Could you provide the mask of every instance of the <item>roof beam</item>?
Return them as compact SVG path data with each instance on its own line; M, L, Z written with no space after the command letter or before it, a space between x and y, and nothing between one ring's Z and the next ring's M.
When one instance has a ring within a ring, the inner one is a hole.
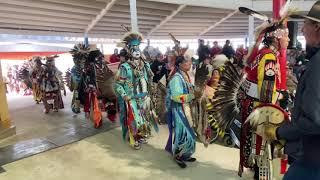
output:
M227 10L229 11L219 12L215 12L214 9L210 12L186 12L185 10L177 15L176 17L190 17L205 18L209 18L213 16L213 17L217 17L222 16L223 18L226 13L231 13L232 11Z
M61 22L65 23L81 25L87 25L87 22L83 21L84 20L66 18L49 16L40 16L27 14L21 13L17 13L2 11L0 11L0 18L7 18L21 20L27 20L48 22L61 23Z
M198 29L198 31L194 29L167 29L169 30L164 29L160 29L155 32L157 33L166 33L170 32L174 34L175 33L198 33L199 31ZM227 32L225 33L229 32L233 32L235 33L242 32L247 32L248 30L248 28L234 29L236 28L230 29L226 29L222 28L220 29L215 29L212 31L207 32L207 33L211 33L220 32L222 33Z
M42 26L36 25L38 26L32 25L20 25L12 23L1 23L0 25L0 29L8 29L8 30L12 29L23 30L33 30L38 31L36 30L51 31L62 31L69 32L82 33L81 29L77 28L66 28L54 27Z
M200 36L201 36L213 29L223 22L227 20L227 19L231 17L235 14L238 13L239 10L237 9L231 13L229 13L226 17L222 18L222 19L206 29L202 31L199 35Z
M51 16L56 17L71 18L83 20L88 20L92 19L92 16L87 14L75 13L59 10L60 11L55 10L51 10L40 8L31 7L25 8L24 6L12 5L0 3L0 11L4 11L14 13L16 14L19 13L41 16ZM23 11L20 10L23 9Z
M0 18L0 23L7 23L21 25L26 25L39 26L56 27L62 28L61 30L63 30L63 28L74 28L82 29L86 26L84 25L80 25L64 23L60 22L60 23L55 22L39 21L29 20L25 20L10 18Z
M166 24L167 25L163 26L159 29L156 31L163 30L187 30L185 29L190 30L197 30L199 33L199 30L203 29L203 27L195 26L189 26L191 25L183 26L178 25L174 26L169 26Z
M111 0L100 12L96 17L96 18L91 21L91 22L85 30L85 34L86 34L101 20L105 14L108 14L106 13L110 10L117 0Z
M109 31L118 32L122 32L120 27L106 27L102 28L93 28L92 31L96 31L96 32L100 31L104 32L102 31ZM140 27L138 28L142 30L140 31L147 31L150 29L148 28L140 28Z
M107 24L110 23L117 23L120 28L121 23L122 24L128 24L129 27L131 23L130 20L131 19L125 18L111 18L113 17L107 18L106 17L104 18L99 22L98 26L103 24L103 23ZM138 21L139 25L152 25L154 26L158 24L158 21L152 21L140 20Z
M43 1L56 3L68 5L81 6L81 7L101 9L100 8L106 3L90 1L76 0L41 0Z
M104 18L116 18L114 17L121 18L126 18L131 19L131 17L129 13L130 12L124 13L119 13L113 11L113 10L110 10L110 11L107 15L106 14ZM144 15L138 12L139 21L140 20L151 20L160 21L164 18L158 15L153 15L155 16L149 15Z
M148 37L154 32L160 28L162 26L169 21L177 14L187 6L185 5L180 5L179 7L168 16L157 25L157 26L150 30L151 31L147 34L147 38Z
M187 0L189 1L183 0L146 0L149 1L160 2L164 3L185 4L189 6L197 6L208 7L224 9L229 9L234 10L238 9L239 6L243 6L245 7L252 8L258 11L266 11L271 12L272 10L272 1L270 0L254 0L256 1L248 0L240 0L242 1L236 0L222 0L224 1L218 0ZM315 0L309 1L304 0L306 1L299 0L301 1L292 1L292 7L298 7L300 12L301 11L309 11L314 3L316 2Z
M169 22L172 23L187 23L185 24L201 23L212 24L220 20L221 20L221 18L219 19L214 18L210 19L204 18L205 19L189 18L179 18L175 17ZM228 19L230 20L223 22L226 23L246 23L247 25L248 21L247 19Z
M183 12L190 13L227 13L228 11L232 12L232 10L222 9L220 9L212 7L207 7L193 6L189 6L183 10L185 11Z
M141 14L154 15L159 15L164 16L171 13L173 11L168 10L164 10L148 8L144 7L137 7L137 11L141 13ZM117 4L113 6L112 11L115 12L123 12L128 13L129 9L130 8L126 5L119 5L117 1Z
M234 9L232 10L238 9L239 6L251 7L252 3L252 1L250 0L240 0L242 1L236 0L222 0L224 1L218 0L146 0L149 1L153 1L165 3L184 4L192 6L197 6L210 7L224 9Z
M10 34L17 35L15 34L24 35L46 35L44 36L53 35L69 37L83 37L83 33L76 33L62 32L48 31L42 30L38 31L30 30L16 30L0 29L0 34Z
M1 2L5 4L6 4L22 6L25 6L24 9L28 9L25 7L41 8L46 9L63 11L76 13L91 14L96 14L97 9L80 7L78 6L66 5L54 3L45 2L29 0L8 0ZM23 11L23 9L20 9L20 11Z
M98 30L98 29L102 29L108 27L117 27L119 31L120 26L121 28L120 23L103 23L99 22L93 29ZM142 24L144 25L139 24L139 27L147 29L149 29L149 30L153 28L155 26L151 25L146 25ZM123 23L124 26L130 26L130 23Z
M303 1L299 0L301 1L292 1L290 7L297 8L298 8L298 11L306 11L308 12L316 1L315 0L309 1ZM257 11L272 11L272 1L268 0L263 0L259 1L253 1L253 9L255 9Z
M179 5L173 3L167 4L158 2L144 1L137 1L137 8L141 8L141 7L153 9L165 10L174 11ZM129 6L129 1L127 0L119 0L117 4L125 5ZM181 3L179 4L183 4L185 3Z

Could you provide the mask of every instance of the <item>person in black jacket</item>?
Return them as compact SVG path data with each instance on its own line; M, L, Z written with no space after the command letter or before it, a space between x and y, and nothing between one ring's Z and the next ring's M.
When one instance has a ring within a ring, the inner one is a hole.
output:
M204 40L203 39L199 39L198 42L199 43L198 52L197 50L199 58L199 63L200 63L206 59L206 56L207 58L210 54L210 51L208 47L208 45L207 47L204 43Z
M226 42L222 50L222 54L223 54L229 59L233 58L235 55L235 51L231 45L230 40L226 40Z
M287 122L278 128L269 125L264 129L266 137L272 140L278 139L286 141L285 149L286 153L294 159L290 160L293 161L288 171L284 176L284 180L315 180L320 179L320 158L319 154L320 150L320 76L320 1L317 1L310 11L307 16L297 16L305 19L304 25L302 31L305 37L307 45L317 50L313 51L309 51L310 61L301 76L298 84L295 101L295 106L292 113L292 118L291 122Z
M168 70L166 69L165 64L165 63L161 57L161 54L160 54L158 55L157 56L155 60L154 60L150 66L151 69L154 74L153 78L153 82L156 83L158 83L164 75L166 75Z

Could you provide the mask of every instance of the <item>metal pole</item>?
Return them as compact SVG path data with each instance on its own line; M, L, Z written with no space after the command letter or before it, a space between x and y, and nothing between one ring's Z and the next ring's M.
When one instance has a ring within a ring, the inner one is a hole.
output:
M87 46L88 48L89 44L88 35L86 33L84 37L84 42L85 46Z
M137 11L136 4L136 0L129 0L130 2L130 7L131 23L131 31L136 32L140 31L139 30L138 26Z
M100 49L102 53L103 55L104 53L104 45L102 44L100 45Z

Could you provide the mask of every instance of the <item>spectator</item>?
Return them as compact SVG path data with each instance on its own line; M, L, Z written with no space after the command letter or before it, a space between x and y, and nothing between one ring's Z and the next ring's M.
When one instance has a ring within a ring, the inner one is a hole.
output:
M222 47L219 46L217 41L214 41L213 44L213 46L211 50L211 57L213 58L217 55L222 53Z
M165 75L167 75L168 71L166 67L166 65L164 61L165 60L161 58L161 54L160 53L152 63L150 66L152 71L154 74L153 81L154 83L158 83L162 78Z
M235 54L235 51L231 45L230 40L226 40L226 42L222 50L222 54L224 54L229 60L233 58Z
M147 39L147 46L144 48L143 53L147 60L148 59L149 60L150 59L150 55L149 52L151 48L154 48L150 46L150 41L151 40Z
M247 53L247 51L244 47L244 45L240 45L239 48L237 48L235 55L235 61L234 63L238 64L239 67L243 67L243 59L244 57Z
M208 47L208 45L207 47L204 43L204 40L203 39L199 39L198 42L199 43L198 52L197 50L199 58L199 63L200 63L206 59L206 56L207 58L210 54L210 51Z
M114 49L114 54L110 56L109 62L112 63L120 62L120 57L118 53L118 49Z

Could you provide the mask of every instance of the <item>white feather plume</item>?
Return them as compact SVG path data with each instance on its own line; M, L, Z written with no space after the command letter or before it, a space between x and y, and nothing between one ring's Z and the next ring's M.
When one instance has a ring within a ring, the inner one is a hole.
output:
M212 65L216 68L218 68L223 65L228 61L230 60L223 54L219 54L221 55L216 55L214 59L211 61L213 62Z
M280 14L279 12L281 18L282 17L283 17L287 15L289 11L290 5L292 0L287 0L286 4L280 9Z

